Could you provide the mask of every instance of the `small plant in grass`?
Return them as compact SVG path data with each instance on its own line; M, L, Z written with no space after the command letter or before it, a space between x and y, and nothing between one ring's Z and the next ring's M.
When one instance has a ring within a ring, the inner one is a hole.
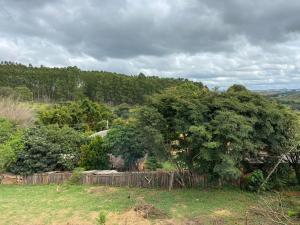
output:
M106 213L102 212L100 212L96 220L97 223L95 224L100 225L105 225L106 223Z
M74 169L72 174L70 178L67 183L68 184L72 185L79 184L80 184L81 179L82 177L82 173L84 170L84 168L81 168L79 167Z

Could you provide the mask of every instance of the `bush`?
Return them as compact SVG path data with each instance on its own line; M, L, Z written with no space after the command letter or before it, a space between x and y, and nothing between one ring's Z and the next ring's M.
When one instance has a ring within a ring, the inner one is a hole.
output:
M51 106L51 107L45 110L39 112L39 123L46 125L53 124L57 124L61 127L66 125L71 127L77 130L84 131L97 131L101 130L106 129L107 121L111 122L113 118L113 114L108 108L103 105L95 103L87 99L79 102L72 102L67 104Z
M2 87L4 86L0 87L0 97L5 98L11 97L14 96L15 92L14 92L13 88L9 87Z
M28 88L24 86L20 86L15 88L15 92L16 98L22 101L32 101L33 99L33 95L32 91Z
M105 225L106 223L106 214L104 212L100 212L97 219L96 218L97 225Z
M31 90L25 86L21 86L13 88L9 87L0 87L0 96L6 98L11 98L16 100L25 101L32 101L33 99L33 94Z
M10 165L16 161L17 153L23 150L23 135L22 131L17 129L16 125L9 121L4 119L0 119L0 172L2 171L6 171L9 167Z
M156 151L162 147L160 136L156 134L153 129L143 130L131 124L127 125L122 126L122 125L115 126L111 129L109 131L107 135L103 140L104 140L103 146L107 149L109 153L111 153L116 156L121 156L124 160L125 165L125 169L130 170L136 170L137 168L138 160L143 157L147 154L155 154Z
M84 136L73 129L68 127L58 127L58 125L50 125L46 126L40 126L28 129L25 133L24 138L24 150L18 153L16 162L11 166L10 170L17 174L31 174L40 172L57 171L69 171L74 169L78 164L80 153L80 146L86 143L86 139Z
M162 168L162 164L159 162L155 156L150 155L147 159L145 165L146 169L149 170L153 171L158 169L161 168Z
M274 189L281 190L288 186L290 186L295 185L297 181L295 175L293 178L294 173L293 169L287 164L280 164L272 175L268 183L269 188Z
M8 140L4 143L0 145L0 172L3 171L7 171L11 164L15 163L17 159L17 154L22 151L23 151L24 146L23 143L23 133L20 131L17 132L11 136L9 140Z
M14 123L13 123L8 120L1 118L0 119L0 144L2 144L6 142L16 131L16 127Z
M108 169L109 165L109 159L107 150L103 147L103 141L101 137L96 137L91 140L91 141L89 145L85 145L81 147L80 165L88 170L95 169L100 169L98 170L104 169Z
M260 187L264 180L264 176L262 171L260 170L256 170L252 172L250 176L247 177L246 182L246 189L250 191L258 191L259 187Z
M78 167L74 169L70 178L67 183L68 184L72 185L79 184L80 184L80 183L82 176L82 172L84 172L84 168L83 168Z

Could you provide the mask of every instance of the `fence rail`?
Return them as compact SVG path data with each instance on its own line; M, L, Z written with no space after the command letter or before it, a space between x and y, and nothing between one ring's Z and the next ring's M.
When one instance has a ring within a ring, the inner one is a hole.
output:
M205 188L209 186L220 185L224 184L224 182L219 182L215 183L209 182L207 175L192 174L187 171L180 174L173 172L120 172L107 174L103 174L83 173L80 182L81 184L92 185L118 186L123 187L125 186L130 187L153 188L171 189L176 188L181 188L185 186L192 187L200 187ZM72 172L49 172L47 173L41 173L35 174L28 176L16 176L16 183L21 184L37 185L44 184L61 184L69 180L72 175ZM232 181L231 184L238 184L238 181Z

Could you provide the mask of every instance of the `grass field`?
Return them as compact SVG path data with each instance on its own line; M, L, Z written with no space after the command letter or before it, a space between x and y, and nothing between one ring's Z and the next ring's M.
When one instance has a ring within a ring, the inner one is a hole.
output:
M195 224L245 224L245 216L248 209L254 206L258 203L258 199L257 195L251 193L243 192L238 189L208 190L175 190L170 192L161 190L147 189L136 189L93 186L58 186L54 185L44 186L10 186L0 185L0 225L23 225L65 224L73 225L90 224L97 224L96 220L100 212L106 216L106 224ZM159 218L155 219L145 219L140 212L138 213L133 210L134 206L149 204L153 205L158 212ZM257 219L257 223L248 223L251 224L260 224Z

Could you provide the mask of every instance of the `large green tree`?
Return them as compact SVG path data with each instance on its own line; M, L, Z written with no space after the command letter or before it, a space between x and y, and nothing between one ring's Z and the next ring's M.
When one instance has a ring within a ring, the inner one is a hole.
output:
M225 92L218 92L210 91L205 88L190 84L184 84L182 85L170 88L160 94L156 94L150 99L148 104L156 118L159 118L159 126L152 125L149 120L150 116L144 116L141 112L138 118L142 123L147 124L161 133L164 138L165 150L169 156L173 158L177 165L191 170L208 173L214 177L221 177L227 179L240 177L241 173L241 169L246 160L250 158L255 160L261 151L267 151L269 158L274 160L287 151L286 147L292 138L294 131L290 129L294 121L293 113L275 102L271 101L260 95L249 91L244 87L240 85L235 85L231 87Z

